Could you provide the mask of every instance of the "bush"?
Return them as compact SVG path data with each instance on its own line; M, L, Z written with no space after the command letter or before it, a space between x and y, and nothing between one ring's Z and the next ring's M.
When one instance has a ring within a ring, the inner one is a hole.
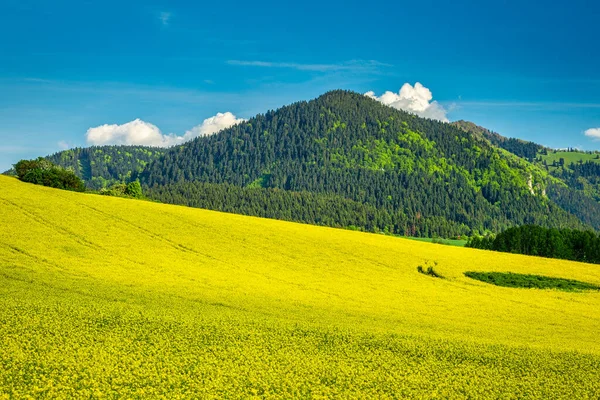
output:
M17 176L21 181L56 188L81 192L85 191L85 183L71 170L62 168L40 157L35 160L22 160L13 166Z
M526 274L520 274L508 272L504 273L500 272L480 272L468 271L463 274L467 277L498 286L517 288L540 289L554 289L566 291L600 290L600 286L589 283L568 279Z
M142 198L143 196L142 189L139 181L135 180L137 181L131 182L127 185L125 190L125 194L131 197L138 198Z
M101 189L100 194L110 196L122 197L135 198L144 198L141 186L138 180L130 183L129 184L119 183L112 185L109 189Z

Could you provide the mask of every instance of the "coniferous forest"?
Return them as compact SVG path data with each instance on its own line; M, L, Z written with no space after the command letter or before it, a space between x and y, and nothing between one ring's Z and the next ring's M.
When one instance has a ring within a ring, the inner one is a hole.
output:
M76 148L58 152L46 158L51 162L71 170L86 182L87 187L94 190L102 189L117 183L130 181L132 174L139 172L152 161L159 158L163 153L165 149L142 146L94 146L87 148Z
M334 91L308 102L299 102L257 116L214 135L200 138L168 149L159 149L136 146L109 146L70 150L52 155L50 160L73 171L85 181L89 188L96 190L121 182L140 181L148 198L159 201L258 216L331 226L422 237L470 235L500 232L512 226L532 224L550 228L600 229L600 205L587 193L574 187L571 179L564 179L530 160L542 146L518 140L510 140L466 122L450 124L422 118L386 106L362 95L346 91ZM591 167L581 165L579 175L587 174Z
M510 228L494 237L472 237L465 246L469 247L504 252L530 255L600 264L600 236L592 231L583 231L568 229L548 229L533 225L527 225Z
M590 227L572 213L564 210L543 194L552 179L545 171L456 126L422 118L384 106L364 96L352 92L334 91L309 102L301 102L264 114L210 137L200 138L170 150L136 176L147 187L149 196L158 200L252 214L247 202L234 207L235 200L224 197L221 203L205 199L220 196L206 191L225 191L213 184L229 184L241 189L261 188L270 190L245 192L244 196L271 197L274 189L297 193L309 192L317 196L333 196L340 201L348 200L378 211L380 223L361 224L354 219L359 228L419 236L454 235L501 231L513 225L534 224L550 227ZM329 221L331 213L315 202L307 205L318 218ZM268 200L259 215L274 217L282 212L277 207L270 207ZM344 226L347 218L337 217L333 226ZM299 214L292 219L309 223ZM205 192L204 197L198 195L200 186Z

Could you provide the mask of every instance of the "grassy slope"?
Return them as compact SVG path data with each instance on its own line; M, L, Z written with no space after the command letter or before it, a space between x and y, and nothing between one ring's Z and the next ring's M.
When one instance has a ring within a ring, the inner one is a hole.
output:
M580 161L584 162L591 161L595 162L600 163L600 159L596 158L598 154L592 154L588 153L571 151L572 152L564 151L548 151L547 155L538 154L542 159L546 161L549 166L555 161L559 161L562 157L565 161L565 167L572 163L576 163Z
M549 275L600 284L600 268L591 265L431 244L396 238L124 199L72 193L20 183L15 178L0 178L0 397L40 396L63 397L102 395L192 397L209 394L213 397L246 397L254 394L270 397L367 396L498 397L502 394L520 397L598 397L600 365L600 294L499 288L463 277L464 270L505 271ZM435 262L445 281L417 273L416 267Z

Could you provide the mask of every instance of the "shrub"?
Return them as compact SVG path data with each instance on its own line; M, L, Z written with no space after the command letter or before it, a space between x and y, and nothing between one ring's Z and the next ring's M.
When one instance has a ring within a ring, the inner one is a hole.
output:
M138 198L142 198L143 196L142 189L139 181L136 181L138 180L128 183L125 190L125 194L131 197Z
M568 279L536 275L512 273L510 272L505 273L499 272L478 272L468 271L463 274L467 277L498 286L518 288L553 289L567 291L600 290L600 286L589 283Z
M139 181L135 181L128 184L122 183L118 183L111 186L110 188L101 190L99 194L110 196L122 197L135 198L144 198L141 186Z
M54 164L47 160L40 157L34 160L22 160L14 165L14 169L17 176L21 181L56 188L81 192L85 191L85 183L71 170L65 169Z

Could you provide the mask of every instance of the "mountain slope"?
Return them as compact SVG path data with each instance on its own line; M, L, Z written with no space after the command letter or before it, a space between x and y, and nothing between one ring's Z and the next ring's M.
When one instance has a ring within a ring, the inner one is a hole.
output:
M600 231L600 154L593 152L584 152L571 149L567 151L550 149L535 143L513 138L507 138L471 122L465 121L458 121L453 124L493 144L529 161L555 178L547 187L548 197L562 208L576 216L583 222L591 226Z
M530 223L551 227L585 227L577 218L545 197L544 190L554 179L546 171L494 146L471 133L452 125L425 119L388 107L357 93L334 90L310 102L300 102L256 117L213 136L201 138L171 149L137 175L152 196L158 200L218 209L232 210L225 197L219 202L196 202L193 193L207 188L202 184L230 184L240 188L259 187L328 196L332 195L377 209L382 215L376 230L419 236L441 235L446 236L501 230L509 226ZM244 206L240 206L235 212L244 212Z
M469 121L459 120L451 124L472 133L476 136L489 141L492 144L508 151L531 162L533 162L541 150L545 149L545 147L536 143L516 138L508 138L477 125Z
M138 173L148 164L163 154L164 149L144 146L94 146L87 148L75 148L59 152L46 157L50 161L59 166L72 169L86 184L91 189L98 189L106 187L118 182L128 181L134 173Z
M0 175L0 381L0 395L11 398L142 397L328 397L343 398L430 397L434 392L443 397L497 398L503 392L519 397L595 398L598 390L600 294L501 288L465 278L464 271L492 271L542 274L600 284L600 269L586 264L458 248L382 236L153 203L62 191L23 183ZM416 272L418 266L433 265L445 279L434 278Z

